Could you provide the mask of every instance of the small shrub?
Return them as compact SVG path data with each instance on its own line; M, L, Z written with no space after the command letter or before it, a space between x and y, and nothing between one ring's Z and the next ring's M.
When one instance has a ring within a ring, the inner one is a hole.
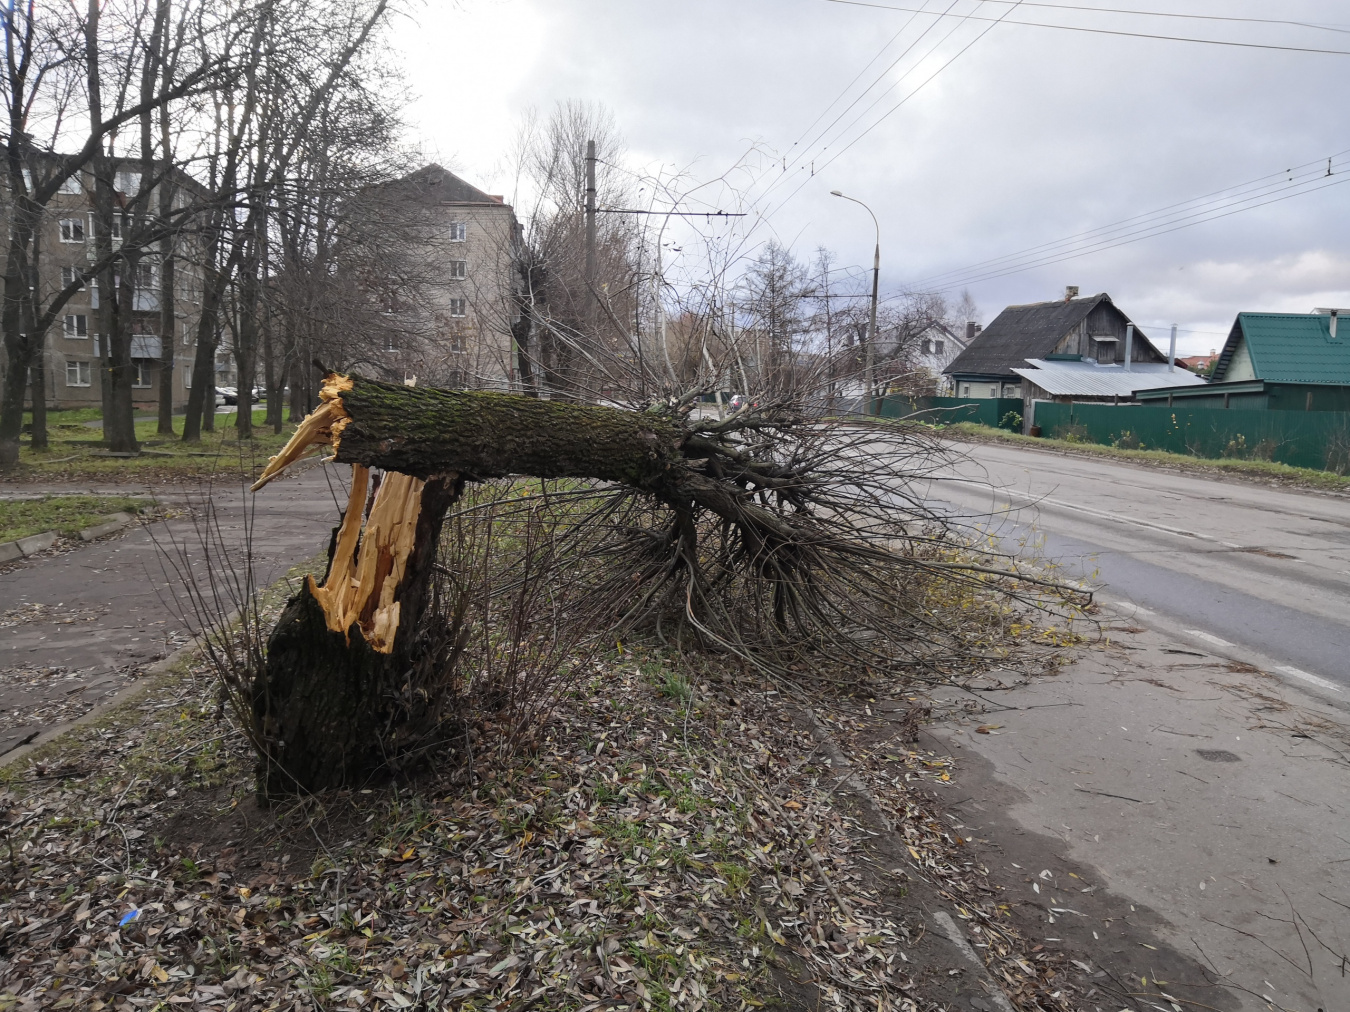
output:
M1239 433L1232 439L1227 444L1221 455L1225 458L1232 459L1247 459L1248 455L1248 449L1246 440L1244 435Z
M1054 430L1053 437L1060 440L1071 443L1084 443L1089 442L1087 427L1080 423L1071 423L1058 426Z
M1009 410L1002 418L998 427L1011 431L1020 432L1022 427L1023 417L1020 413L1014 410Z
M1329 434L1325 450L1325 469L1337 475L1345 475L1350 472L1350 427L1343 426Z
M1120 449L1135 450L1142 449L1143 445L1140 441L1138 435L1128 430L1123 430L1117 438L1112 441L1112 446Z

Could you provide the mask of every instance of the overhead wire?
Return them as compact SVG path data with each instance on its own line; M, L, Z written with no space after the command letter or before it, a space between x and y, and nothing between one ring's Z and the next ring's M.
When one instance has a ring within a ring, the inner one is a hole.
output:
M1350 161L1335 161L1350 152L1342 152L1324 161L1319 159L1299 167L1317 165L1316 174L1288 170L1163 208L1000 257L918 279L909 287L923 290L944 291L1118 247L1222 218L1350 181ZM1278 184L1265 182L1275 175L1289 180Z
M1312 47L1282 45L1271 43L1247 42L1129 31L1121 29L1111 29L1019 20L1006 20L1006 13L998 18L981 17L973 14L963 15L941 15L931 11L918 11L931 17L958 16L972 20L1077 32L1231 47L1328 55L1341 55L1350 56L1350 50L1340 50ZM827 3L909 13L913 13L917 9L875 2L871 0L823 0ZM1020 0L1006 1L1020 6Z

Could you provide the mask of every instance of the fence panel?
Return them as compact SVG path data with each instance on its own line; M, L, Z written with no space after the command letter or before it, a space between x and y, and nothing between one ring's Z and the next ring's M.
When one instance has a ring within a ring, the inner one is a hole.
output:
M1020 398L992 398L986 399L947 397L915 397L889 396L882 401L880 415L889 418L910 417L927 422L947 424L968 422L1020 431L1023 402ZM1010 413L1016 416L1016 424L1008 417Z
M1034 417L1044 436L1130 448L1155 449L1205 458L1268 459L1296 466L1345 473L1350 470L1350 413L1243 409L1158 407L1138 405L1066 404L1037 401Z

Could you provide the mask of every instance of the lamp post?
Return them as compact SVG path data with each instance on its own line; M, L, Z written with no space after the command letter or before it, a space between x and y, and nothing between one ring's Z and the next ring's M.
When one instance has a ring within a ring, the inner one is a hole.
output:
M872 217L876 231L876 240L874 255L873 277L867 342L864 352L864 382L865 386L864 415L874 414L874 376L876 324L878 302L880 251L880 235L879 224L875 215L867 204L834 189L830 194L859 204L865 208Z

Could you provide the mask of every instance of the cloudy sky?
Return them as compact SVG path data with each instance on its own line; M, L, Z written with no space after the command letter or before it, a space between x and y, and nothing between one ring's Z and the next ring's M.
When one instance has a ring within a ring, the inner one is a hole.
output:
M1307 311L1315 306L1350 306L1350 186L1350 101L1350 4L1337 0L1066 0L1037 4L967 0L459 0L430 0L394 36L417 98L408 113L413 140L426 153L490 192L513 192L508 153L523 116L570 98L605 104L614 114L635 170L677 172L690 182L727 178L755 214L739 223L756 242L774 235L804 256L820 244L838 251L842 265L870 265L873 229L865 210L829 195L836 188L868 202L882 231L882 291L969 286L986 323L1003 305L1055 298L1069 284L1087 293L1106 291L1157 340L1176 322L1184 354L1217 348L1239 310ZM718 205L732 201L728 187L708 187L697 193ZM1179 36L1258 47L1176 41L1138 36ZM1093 10L1105 6L1152 12L1149 16ZM1241 21L1237 18L1301 21L1307 26ZM1173 226L1240 209L1190 227Z

